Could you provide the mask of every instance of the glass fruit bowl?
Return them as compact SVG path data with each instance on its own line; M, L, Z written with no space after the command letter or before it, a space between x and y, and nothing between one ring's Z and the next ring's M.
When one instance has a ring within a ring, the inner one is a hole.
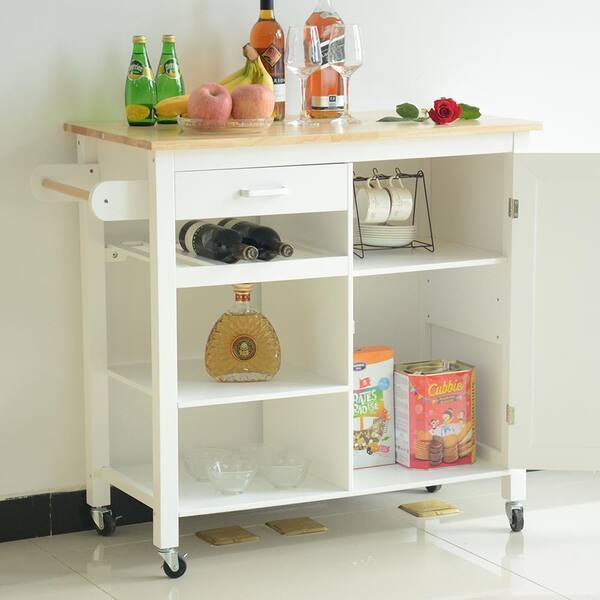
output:
M282 489L289 489L298 487L303 483L307 475L310 464L309 460L295 454L284 451L282 452L267 452L263 458L261 471L264 476L274 487Z
M216 460L211 463L208 468L208 476L213 485L223 494L231 495L243 493L253 481L257 471L257 464L250 459L238 456L230 456L229 458Z
M185 130L212 132L241 132L246 133L254 131L262 131L268 129L275 122L273 117L253 119L235 119L231 118L225 123L180 116L178 120L179 125Z
M231 451L225 449L215 448L197 448L187 451L184 455L184 461L187 469L191 476L200 481L206 481L209 479L208 474L208 467L217 460L225 460L231 455Z

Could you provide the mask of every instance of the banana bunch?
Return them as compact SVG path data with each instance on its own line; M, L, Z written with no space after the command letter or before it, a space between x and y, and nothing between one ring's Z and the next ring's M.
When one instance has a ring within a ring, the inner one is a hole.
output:
M181 115L187 115L189 95L183 95L165 99L157 103L155 107L155 111L158 116L162 118L175 118Z
M248 43L243 49L244 56L246 57L246 64L240 69L219 82L222 85L227 88L230 93L242 85L260 84L265 86L272 90L274 89L274 83L272 78L264 66L257 51Z

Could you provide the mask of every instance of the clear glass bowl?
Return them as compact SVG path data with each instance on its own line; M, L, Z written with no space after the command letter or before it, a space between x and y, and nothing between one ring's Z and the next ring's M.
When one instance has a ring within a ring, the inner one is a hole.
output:
M184 456L184 461L187 469L191 476L200 481L205 481L209 480L208 471L209 466L217 460L224 460L231 456L231 451L225 449L213 448L197 448L186 452Z
M223 494L240 494L244 492L252 482L257 472L257 463L249 459L238 456L230 456L229 458L216 460L211 463L208 468L208 476L213 485Z
M230 119L225 123L179 116L178 121L179 125L184 129L188 129L197 131L216 132L225 132L229 133L237 131L247 133L254 130L259 131L268 129L275 122L273 117L254 119Z
M294 454L283 452L278 453L269 453L264 456L262 467L262 474L274 487L282 489L288 489L300 486L304 481L307 475L310 464L309 460Z

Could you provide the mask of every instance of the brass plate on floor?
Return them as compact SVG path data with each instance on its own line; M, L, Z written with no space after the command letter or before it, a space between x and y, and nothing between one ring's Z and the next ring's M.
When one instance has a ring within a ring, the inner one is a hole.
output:
M462 513L457 507L440 500L430 500L400 505L399 508L412 515L421 518L429 518L452 515Z
M327 528L323 525L307 517L300 517L267 522L266 525L282 535L289 536L294 536L308 534L327 532Z
M258 536L243 528L238 526L218 528L200 531L196 533L196 536L214 546L220 546L244 543L246 542L259 541L260 539Z

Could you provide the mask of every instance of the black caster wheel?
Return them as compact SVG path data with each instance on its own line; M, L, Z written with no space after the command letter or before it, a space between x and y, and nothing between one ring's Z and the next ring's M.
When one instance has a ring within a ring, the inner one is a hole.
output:
M106 537L110 537L115 533L116 529L116 520L113 516L111 512L104 512L102 516L103 527L101 528L94 522L94 526L99 536Z
M426 489L428 493L435 493L442 489L442 485L433 485L431 486L427 486Z
M173 571L166 562L163 562L163 571L169 578L174 579L182 577L186 573L187 565L185 561L182 557L178 555L178 561L179 567L177 571Z
M512 532L519 532L523 530L524 526L524 515L523 508L514 508L511 512L510 525Z

